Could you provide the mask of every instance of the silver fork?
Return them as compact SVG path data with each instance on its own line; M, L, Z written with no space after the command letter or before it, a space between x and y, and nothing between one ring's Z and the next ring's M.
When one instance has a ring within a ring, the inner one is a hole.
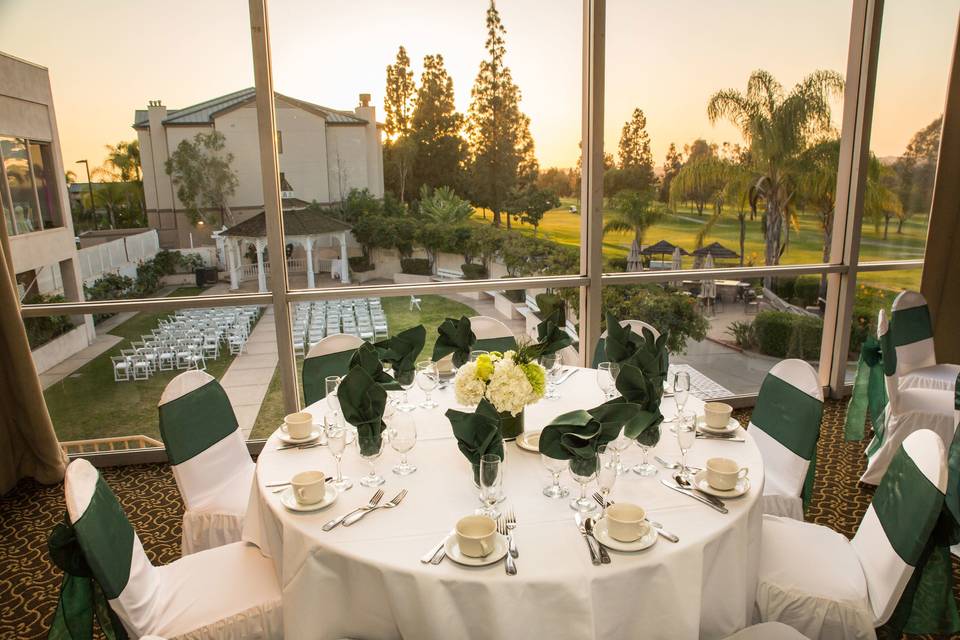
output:
M517 547L514 540L512 532L517 526L515 514L513 508L510 507L506 515L506 524L509 554L514 558L518 558L519 555Z
M407 494L407 490L403 488L396 496L386 503L382 505L372 507L359 512L352 516L344 519L343 526L350 526L358 521L368 514L379 509L389 509L398 506Z
M508 575L517 575L517 570L513 555L508 552L505 556L505 570ZM503 536L508 536L508 532L507 525L502 515L496 522L497 532Z
M677 462L669 462L663 458L658 455L653 456L657 462L667 469L676 470L681 468L681 465ZM696 466L688 465L689 469L698 471L702 469Z
M674 543L679 542L678 536L664 529L662 525L658 522L647 519L647 521L657 532L661 536ZM594 492L593 495L594 500L604 509L608 506L613 505L614 501L605 498L598 492Z
M360 507L348 513L329 521L322 526L322 531L330 531L341 523L345 518L358 512L367 510L376 507L379 502L382 498L384 494L382 489L378 489L367 504Z

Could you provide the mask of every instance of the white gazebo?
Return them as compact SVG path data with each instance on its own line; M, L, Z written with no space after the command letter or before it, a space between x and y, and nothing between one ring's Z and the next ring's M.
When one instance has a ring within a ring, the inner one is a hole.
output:
M339 258L329 259L331 277L340 279L343 284L349 283L348 241L347 237L353 227L343 221L321 213L304 209L284 211L284 245L302 246L305 253L304 266L307 276L307 288L315 287L315 276L317 269L314 250L339 246ZM219 233L224 242L231 289L239 289L240 282L255 274L260 292L267 292L267 276L271 265L263 259L267 245L265 213L262 212ZM256 264L242 265L242 257L247 246L256 250ZM288 260L288 268L299 267L299 261Z

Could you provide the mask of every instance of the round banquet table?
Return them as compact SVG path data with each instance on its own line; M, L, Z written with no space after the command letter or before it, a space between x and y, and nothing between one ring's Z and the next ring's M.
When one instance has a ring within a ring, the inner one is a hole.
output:
M322 532L322 524L367 502L374 491L357 483L368 468L353 444L346 449L342 468L355 484L327 508L306 514L287 511L267 483L283 482L302 470L319 469L334 475L334 460L325 447L280 450L276 433L268 440L258 460L243 536L273 560L282 586L284 627L286 640L329 638L506 638L518 636L561 638L721 638L749 624L755 596L762 509L763 469L761 456L749 433L743 443L698 439L687 455L689 464L702 467L707 457L731 457L750 469L751 489L745 496L725 501L730 513L720 513L659 483L669 472L659 466L658 475L645 479L632 472L618 477L611 499L641 504L652 518L681 538L677 544L660 537L652 547L637 553L610 552L612 564L593 566L566 499L548 499L541 492L550 479L538 455L505 442L504 493L517 518L518 576L506 576L503 561L484 567L464 567L446 559L439 565L421 564L420 558L452 529L457 520L480 506L470 466L459 450L444 411L458 407L451 385L433 394L440 408L414 411L419 440L408 458L419 470L404 478L390 472L400 457L386 444L376 468L386 480L384 502L405 487L409 493L397 508L373 513L354 525ZM526 431L537 431L562 412L595 406L603 401L593 370L581 369L558 387L560 399L541 401L526 408ZM675 435L664 425L655 453L671 461L680 459ZM323 400L307 408L320 424L329 409ZM636 464L642 453L633 445L624 454L625 463ZM702 413L702 401L690 396L685 411ZM667 418L675 415L674 400L667 396L661 409ZM565 471L561 480L573 495L579 488ZM414 389L410 400L422 401L422 392Z

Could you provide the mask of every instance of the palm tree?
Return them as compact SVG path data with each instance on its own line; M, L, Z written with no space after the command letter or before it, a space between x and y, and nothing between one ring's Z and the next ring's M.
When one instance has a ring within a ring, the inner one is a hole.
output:
M604 235L613 231L633 232L634 238L631 245L637 252L641 249L643 238L648 228L657 223L663 216L663 211L654 204L654 193L652 189L643 191L627 190L621 191L614 197L612 213L605 222L603 229Z
M439 224L454 226L467 221L473 214L473 206L467 201L457 196L453 189L445 186L439 187L431 191L430 187L424 183L420 190L419 210L422 215Z
M765 240L765 264L778 265L789 240L789 228L801 155L812 144L831 131L831 117L830 98L841 95L843 88L843 77L834 71L818 70L807 76L789 92L767 71L757 70L750 75L745 93L735 89L722 90L712 95L707 106L707 114L712 124L723 118L737 126L749 146L749 165L752 172L755 197L765 203L765 212L762 220Z
M115 145L105 145L107 156L105 164L111 166L114 173L121 181L134 183L137 188L141 210L145 210L145 200L142 185L142 174L140 149L138 140L119 142Z

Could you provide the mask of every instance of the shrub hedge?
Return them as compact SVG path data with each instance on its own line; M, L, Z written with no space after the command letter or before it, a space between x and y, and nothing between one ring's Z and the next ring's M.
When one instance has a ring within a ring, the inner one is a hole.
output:
M487 269L481 264L466 263L461 265L461 270L464 275L464 279L469 280L477 280L486 278L488 275Z
M432 271L430 261L424 258L401 258L401 269L403 274L418 275L432 275Z
M759 351L764 354L779 358L792 357L810 360L819 358L821 337L823 329L822 319L777 311L763 311L758 314L753 322L753 336Z

